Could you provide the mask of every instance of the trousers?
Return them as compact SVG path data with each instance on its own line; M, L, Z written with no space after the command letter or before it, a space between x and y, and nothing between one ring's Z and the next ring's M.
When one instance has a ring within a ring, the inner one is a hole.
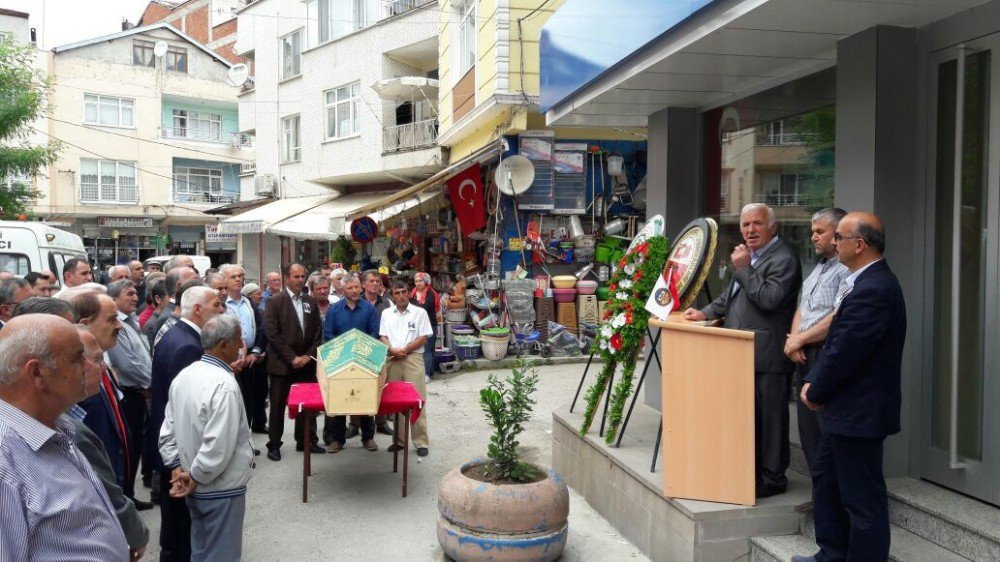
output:
M822 345L809 345L804 348L807 361L803 364L797 364L794 381L795 394L792 398L796 403L796 412L800 442L810 473L815 465L815 461L821 435L822 417L821 411L813 411L799 399L802 385L802 380L809 372L815 364L819 353L822 349Z
M389 362L387 380L391 382L403 381L412 383L424 401L424 407L420 417L411 430L411 440L414 446L418 448L429 446L428 432L426 394L424 372L423 354L414 352L401 360L397 359Z
M187 502L191 515L191 558L193 562L237 562L241 561L243 525L245 510L245 493L233 497L212 499L188 497Z
M268 450L279 449L283 443L282 439L284 432L285 410L287 406L289 392L292 384L307 382L315 382L315 375L304 372L293 373L286 376L270 375L270 412L268 426L269 439L266 446ZM311 441L314 445L318 440L316 433L316 423L315 416L309 416L299 415L294 421L294 437L297 444L302 444L304 437L304 423L311 423Z
M790 462L789 439L789 428L790 424L788 403L790 391L791 373L755 372L755 415L756 483L783 489L787 488L787 478L785 474Z

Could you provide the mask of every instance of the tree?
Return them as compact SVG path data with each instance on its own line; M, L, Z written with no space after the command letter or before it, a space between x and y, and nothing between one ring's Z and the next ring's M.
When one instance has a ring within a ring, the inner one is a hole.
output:
M59 147L55 141L42 145L33 145L29 139L35 122L47 109L46 101L51 82L34 65L36 54L34 47L16 44L13 34L0 33L0 183L0 218L13 218L26 213L26 207L40 194L27 183L7 180L12 178L33 176L43 167L54 161Z

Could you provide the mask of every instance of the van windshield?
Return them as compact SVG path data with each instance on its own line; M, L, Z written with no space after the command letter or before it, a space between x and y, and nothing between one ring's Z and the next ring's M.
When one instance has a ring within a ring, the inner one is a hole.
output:
M29 258L25 254L9 253L0 253L0 270L4 270L18 276L23 276L31 271L30 262Z

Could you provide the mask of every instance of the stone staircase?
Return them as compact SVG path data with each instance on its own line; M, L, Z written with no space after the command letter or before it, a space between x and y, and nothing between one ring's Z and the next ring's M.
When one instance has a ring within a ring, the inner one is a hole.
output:
M898 562L1000 562L1000 508L967 497L939 486L913 478L898 478L887 481L890 503L891 541L890 560ZM758 536L752 538L749 559L753 562L786 562L791 560L793 555L813 555L817 550L812 513L802 514L798 534L775 536ZM791 471L804 473L806 466L793 421Z

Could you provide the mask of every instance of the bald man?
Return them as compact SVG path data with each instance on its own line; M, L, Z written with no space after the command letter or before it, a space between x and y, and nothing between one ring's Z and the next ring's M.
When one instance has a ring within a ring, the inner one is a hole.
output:
M886 237L881 221L871 213L849 213L838 224L834 238L840 260L850 272L842 284L824 347L816 364L804 379L799 399L822 418L820 441L812 474L816 541L821 550L813 557L796 556L792 560L886 560L889 554L890 532L887 491L883 473L883 444L886 437L900 431L901 390L901 364L906 328L906 311L901 287L883 257Z
M0 560L95 560L127 562L131 559L129 546L104 487L85 458L72 446L73 424L62 415L87 394L84 345L72 324L64 318L45 314L26 314L12 319L0 334L0 465L3 469L0 475L0 520Z

